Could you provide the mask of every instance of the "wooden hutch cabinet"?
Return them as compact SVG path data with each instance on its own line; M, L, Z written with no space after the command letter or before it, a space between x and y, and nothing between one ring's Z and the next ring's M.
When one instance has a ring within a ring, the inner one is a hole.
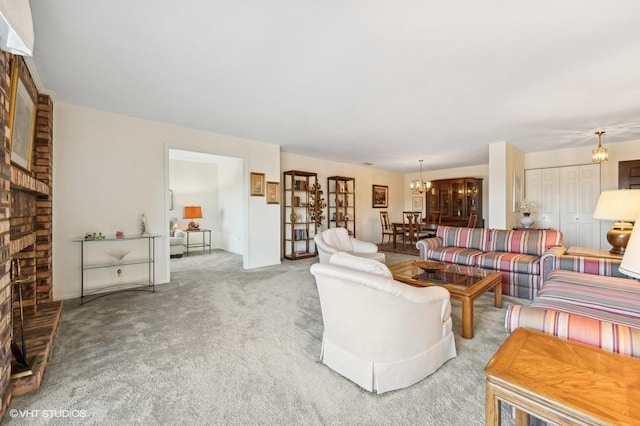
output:
M475 227L484 227L482 211L482 179L476 178L457 178L455 179L448 179L431 181L431 188L427 191L426 198L426 219L428 222L437 221L438 215L440 218L440 224L450 226L468 226L470 215L477 214L477 219Z
M328 200L328 220L329 228L334 227L341 227L346 228L350 236L355 237L355 193L354 189L355 183L355 179L351 177L335 176L327 178Z

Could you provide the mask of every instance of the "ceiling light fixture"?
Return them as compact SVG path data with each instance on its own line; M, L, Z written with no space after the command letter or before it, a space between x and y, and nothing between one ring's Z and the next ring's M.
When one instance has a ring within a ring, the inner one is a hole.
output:
M592 150L592 163L600 163L604 161L608 161L608 150L602 147L601 142L601 138L605 131L596 131L595 134L598 135L598 146L596 150Z
M422 166L423 160L419 160L420 164L420 179L411 181L410 185L410 189L415 193L422 193L426 191L431 187L431 183L429 182L425 182L422 178Z

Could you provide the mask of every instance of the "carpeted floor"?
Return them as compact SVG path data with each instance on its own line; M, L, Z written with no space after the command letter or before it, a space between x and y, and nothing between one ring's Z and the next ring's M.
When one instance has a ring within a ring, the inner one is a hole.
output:
M474 340L460 339L460 304L453 301L453 317L458 357L449 361L433 375L411 387L379 395L368 393L319 362L322 320L315 282L307 270L317 259L286 261L281 265L248 271L242 270L242 257L215 250L212 255L197 255L172 260L172 282L158 287L157 293L128 292L109 296L81 306L75 301L66 302L52 357L41 388L38 392L13 399L4 420L8 424L90 424L109 425L150 424L278 425L484 425L484 366L506 337L503 326L504 310L492 306L492 296L481 297L476 303ZM58 410L51 413L75 413L75 418L44 416L42 412L25 419L12 410ZM387 264L393 264L408 258L403 254L387 253Z

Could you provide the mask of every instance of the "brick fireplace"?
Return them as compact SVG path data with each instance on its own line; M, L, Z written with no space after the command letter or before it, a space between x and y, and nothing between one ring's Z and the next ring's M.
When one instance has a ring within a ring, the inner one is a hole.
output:
M39 94L22 57L0 52L0 96L2 100L0 133L3 143L0 152L0 391L2 398L0 417L4 416L15 385L11 378L11 362L12 358L10 335L11 313L18 305L10 300L10 266L12 259L19 259L23 274L34 277L33 282L24 286L25 313L32 317L54 312L53 316L55 324L49 338L52 342L62 303L52 303L52 227L53 105L49 96ZM17 66L27 89L36 100L36 117L35 136L30 171L25 170L11 164L10 157L10 96L12 73L12 66ZM46 365L49 350L40 362Z

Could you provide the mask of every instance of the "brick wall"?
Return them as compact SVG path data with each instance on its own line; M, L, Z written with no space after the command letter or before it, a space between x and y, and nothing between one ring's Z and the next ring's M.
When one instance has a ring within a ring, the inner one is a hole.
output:
M12 258L20 259L23 274L35 275L35 283L27 289L25 307L32 308L25 311L35 311L37 304L49 302L52 298L52 192L52 140L53 107L50 97L43 95L39 95L24 63L22 57L0 52L0 100L2 104L0 111L0 137L2 144L0 151L0 399L0 418L4 416L11 397L11 366L10 333L11 311L9 266ZM25 85L37 100L36 105L36 131L30 172L10 167L10 129L9 116L12 61L16 61L24 78ZM23 186L27 190L12 189L11 180L18 186Z
M2 143L0 150L0 392L1 400L0 411L3 416L11 398L10 373L11 354L10 345L10 314L11 313L9 279L10 249L10 157L8 131L10 92L11 61L12 55L0 51L0 99L2 103L0 110L0 136Z

